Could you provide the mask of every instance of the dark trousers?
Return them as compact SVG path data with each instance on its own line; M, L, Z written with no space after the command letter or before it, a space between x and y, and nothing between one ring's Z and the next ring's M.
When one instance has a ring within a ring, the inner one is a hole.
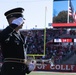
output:
M1 70L1 75L26 75L25 66L24 64L19 63L7 62L3 64Z

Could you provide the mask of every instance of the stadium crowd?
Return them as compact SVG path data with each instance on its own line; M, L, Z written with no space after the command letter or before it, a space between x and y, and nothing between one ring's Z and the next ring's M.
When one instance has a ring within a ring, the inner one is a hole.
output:
M69 44L71 43L54 43L53 40L55 38L60 38L58 37L64 34L67 34L67 30L65 29L60 29L62 28L58 29L53 29L55 28L51 29L46 29L46 34L45 31L44 29L36 29L25 31L26 30L21 30L21 33L25 36L27 47L27 53L30 54L35 54L35 55L39 54L37 55L44 54L44 47L45 49L45 56L36 56L36 59L50 59L53 55L54 59L54 62L57 64L61 63L61 62L64 58L68 56L75 51L76 47L75 47L74 43ZM71 35L75 35L76 33L76 31L74 30L70 30L69 34ZM3 56L2 58L1 48L0 46L0 62L2 62ZM44 46L45 44L45 48ZM45 36L46 35L46 38Z

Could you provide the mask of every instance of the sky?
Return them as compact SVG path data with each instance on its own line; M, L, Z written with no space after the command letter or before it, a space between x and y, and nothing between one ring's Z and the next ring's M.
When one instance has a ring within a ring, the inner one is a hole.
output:
M25 20L26 18L25 23L23 27L23 29L34 29L39 28L37 29L41 28L45 28L45 27L49 28L51 26L48 26L48 23L52 23L53 19L52 20L53 16L54 15L58 15L59 12L63 10L68 10L68 1L57 1L53 2L53 0L1 0L0 3L0 11L1 9L0 14L0 29L2 29L8 26L8 23L5 16L4 15L5 12L11 9L18 7L23 7L25 10L23 14L24 14L24 16ZM74 8L75 11L76 9L76 0L72 0L72 4Z
M56 16L57 16L59 12L64 10L68 10L68 1L55 1L53 4L53 15Z
M64 10L68 10L68 5L69 7L68 3L70 3L68 1L70 0L65 0L67 1L55 1L53 4L53 15L58 15L59 12ZM75 11L76 11L76 0L71 0L72 5Z
M31 29L36 28L34 29L39 28L43 28L48 27L48 23L52 23L52 19L53 9L53 0L1 0L0 3L0 11L1 9L0 14L0 29L2 29L8 26L8 23L5 16L4 15L5 12L11 9L18 7L23 7L25 10L23 14L25 19L26 19L25 22L24 27L23 25L23 29Z

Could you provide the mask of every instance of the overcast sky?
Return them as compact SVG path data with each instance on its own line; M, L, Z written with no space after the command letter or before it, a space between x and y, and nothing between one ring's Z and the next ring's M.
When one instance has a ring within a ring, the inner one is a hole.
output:
M48 23L52 23L52 19L53 9L53 0L1 0L0 3L0 29L1 29L5 28L8 24L8 23L5 16L4 15L4 14L6 11L16 7L23 7L25 10L23 14L24 14L24 18L26 19L25 23L23 27L23 29L27 29L38 28L44 28L45 26L48 27ZM45 13L46 11L46 15Z

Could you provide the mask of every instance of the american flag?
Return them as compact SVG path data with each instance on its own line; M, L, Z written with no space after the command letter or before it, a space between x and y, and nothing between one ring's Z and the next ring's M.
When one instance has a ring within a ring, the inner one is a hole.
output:
M74 18L73 16L74 22L75 24L76 22L76 12L74 12Z
M69 0L69 16L72 16L73 19L76 24L76 13L73 7L71 0Z
M73 16L74 12L74 8L73 8L71 0L69 0L69 16Z

